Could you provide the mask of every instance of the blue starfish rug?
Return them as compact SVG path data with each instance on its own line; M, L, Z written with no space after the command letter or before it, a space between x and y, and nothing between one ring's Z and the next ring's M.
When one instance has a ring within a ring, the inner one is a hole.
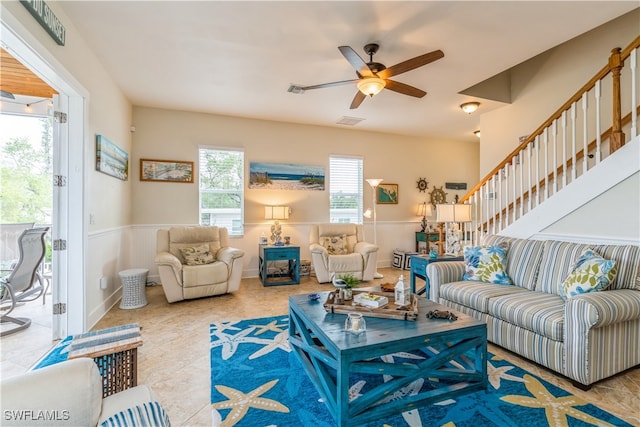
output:
M214 426L280 427L291 426L334 427L336 423L288 343L288 315L240 321L215 323L210 326L211 348L211 407ZM469 394L465 396L418 408L368 424L367 427L498 426L631 426L622 420L570 393L538 378L496 356L488 354L489 390ZM349 395L351 399L356 399L371 386L372 378L362 376L351 379ZM401 363L405 360L423 358L420 352L391 354L382 358L385 363ZM424 387L429 387L429 381L417 380L400 393L409 396ZM394 395L388 399L402 398Z

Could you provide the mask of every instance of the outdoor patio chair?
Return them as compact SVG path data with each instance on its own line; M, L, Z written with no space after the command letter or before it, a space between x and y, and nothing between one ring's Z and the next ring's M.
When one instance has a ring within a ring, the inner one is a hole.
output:
M18 239L24 230L34 228L35 223L32 222L28 223L6 223L0 224L0 267L4 273L11 270L17 261L19 257Z
M44 291L44 281L38 270L46 251L44 237L50 227L37 227L23 231L18 240L19 254L18 261L7 277L0 279L0 305L9 305L8 309L0 318L1 323L12 323L18 326L7 328L3 327L0 336L8 335L30 327L31 320L27 318L15 318L9 316L18 303L32 301L40 297Z

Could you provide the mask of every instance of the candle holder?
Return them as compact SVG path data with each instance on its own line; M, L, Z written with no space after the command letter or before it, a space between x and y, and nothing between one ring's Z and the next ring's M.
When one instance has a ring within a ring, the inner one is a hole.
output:
M349 332L352 334L357 336L365 332L366 332L366 322L362 314L358 313L349 313L345 322L345 331Z

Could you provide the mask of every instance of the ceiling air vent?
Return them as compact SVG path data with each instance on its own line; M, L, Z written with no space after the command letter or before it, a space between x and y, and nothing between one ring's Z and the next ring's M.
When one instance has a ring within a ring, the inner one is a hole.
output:
M343 116L335 123L348 126L353 126L366 119L362 118L352 117L347 116Z

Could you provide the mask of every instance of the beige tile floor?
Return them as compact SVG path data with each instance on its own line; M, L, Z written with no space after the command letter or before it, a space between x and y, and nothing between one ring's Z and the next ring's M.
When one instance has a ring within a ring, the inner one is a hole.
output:
M174 426L211 426L209 364L209 324L214 321L233 320L287 314L287 297L292 294L312 292L331 289L331 285L318 285L314 278L303 277L300 285L263 287L258 279L244 279L238 292L221 296L167 304L160 286L147 288L148 306L134 310L122 310L115 306L97 325L95 329L135 322L141 324L144 343L139 349L138 382L150 385L167 410ZM549 371L498 347L490 344L489 351L503 357L512 363L612 413L633 425L640 425L640 368L636 368L599 383L586 392L572 386L568 380L559 377ZM11 350L5 346L5 337L0 342L2 346L2 375L5 375L5 364L12 366L14 374L26 363L15 349ZM408 279L408 272L391 269L381 269L385 277L373 283L395 282L401 273ZM5 349L11 352L11 357L5 357Z

